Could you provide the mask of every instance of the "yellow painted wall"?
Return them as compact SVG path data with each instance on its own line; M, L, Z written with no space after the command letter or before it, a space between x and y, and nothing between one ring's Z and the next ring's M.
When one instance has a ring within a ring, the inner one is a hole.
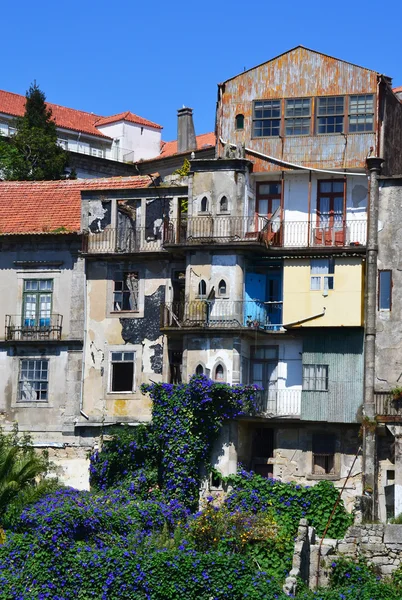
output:
M310 327L315 326L319 327L342 326L362 326L364 292L363 283L363 267L361 258L347 257L335 258L334 289L329 291L326 297L322 291L310 291L310 259L289 259L284 261L284 288L283 324L301 320L322 312L325 306L326 311L324 316L313 319L300 324L300 326Z

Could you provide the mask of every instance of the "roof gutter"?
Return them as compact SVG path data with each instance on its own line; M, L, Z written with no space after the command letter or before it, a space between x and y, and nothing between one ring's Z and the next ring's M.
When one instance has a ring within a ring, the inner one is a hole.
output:
M267 160L283 165L290 168L321 173L325 173L348 176L362 176L367 178L367 174L365 173L338 171L320 169L301 165L289 162L282 159L270 156L259 152L253 149L245 147L246 151L256 155ZM236 144L229 142L225 142L220 136L219 141L224 145L228 143L231 146L236 147Z
M324 307L322 312L296 321L285 324L282 325L283 328L292 327L292 326L300 324L324 316L326 312L326 308Z

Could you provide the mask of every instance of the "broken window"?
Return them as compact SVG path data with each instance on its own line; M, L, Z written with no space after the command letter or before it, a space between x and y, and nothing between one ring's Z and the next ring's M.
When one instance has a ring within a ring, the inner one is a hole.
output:
M285 135L308 135L310 132L310 123L311 119L310 112L310 98L297 98L295 99L286 99L285 112Z
M26 401L48 401L48 365L49 361L41 359L37 360L23 359L20 362L19 381L18 400L23 402Z
M235 126L237 130L243 130L244 128L244 115L242 114L237 114L235 118Z
M114 280L113 300L113 311L138 311L139 281L138 272L130 272L128 273L124 273Z
M110 365L110 392L133 392L134 388L134 366L135 352L126 352L111 352Z
M303 391L328 391L328 365L318 364L304 364L303 367Z
M351 95L349 98L349 132L371 132L374 128L374 96L371 94L365 94L361 95Z
M253 117L253 137L270 137L279 136L280 132L281 118L281 100L265 100L255 101L253 109L254 112Z
M392 300L392 270L379 270L378 275L378 310L391 310Z
M317 134L343 133L344 127L344 97L340 96L338 97L326 97L318 98L317 125Z
M335 266L334 259L311 259L310 264L310 289L313 291L326 291L334 289L334 272Z
M111 225L111 201L92 200L88 202L88 229L93 233L98 233L105 230L109 226Z
M335 474L335 435L326 433L324 434L313 434L312 439L313 468L312 473L316 475Z

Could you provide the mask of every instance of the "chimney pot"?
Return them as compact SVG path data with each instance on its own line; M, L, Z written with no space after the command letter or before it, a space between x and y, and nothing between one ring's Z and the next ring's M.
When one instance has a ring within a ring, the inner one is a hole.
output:
M178 110L178 130L177 135L178 153L190 152L197 149L195 132L193 118L193 109L186 107L184 107Z

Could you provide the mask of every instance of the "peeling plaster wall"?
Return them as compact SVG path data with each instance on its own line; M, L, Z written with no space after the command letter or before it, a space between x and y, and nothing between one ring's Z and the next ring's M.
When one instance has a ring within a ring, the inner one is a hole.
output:
M401 385L402 379L402 323L401 319L402 307L402 266L402 180L384 180L380 187L379 213L378 248L378 270L392 270L392 303L391 310L377 310L376 361L375 385L377 390L387 391L397 385Z
M188 301L193 301L198 299L198 290L200 281L204 279L207 286L207 296L214 287L215 299L218 299L218 287L221 279L225 280L227 289L225 297L219 297L219 299L230 301L241 301L243 298L244 257L240 255L210 252L196 251L191 257L191 262L188 262L186 270L186 296Z
M93 419L98 420L104 416L110 421L132 420L147 421L151 418L151 404L149 399L140 393L140 384L152 381L162 381L167 352L165 338L160 331L160 304L165 301L166 288L170 280L171 266L164 261L150 260L145 261L136 259L119 262L98 261L88 263L87 274L88 300L87 304L88 336L85 352L84 399L84 411ZM135 386L132 393L110 392L111 373L110 356L112 351L135 352ZM113 287L115 274L136 271L139 275L139 293L138 310L132 313L125 311L113 311Z
M208 212L213 215L220 214L219 203L222 196L226 196L228 200L228 215L241 217L245 215L245 200L247 196L248 176L247 171L240 172L228 168L228 170L208 171L198 171L194 173L192 183L192 193L189 197L189 216L197 216L200 211L201 205L201 200L205 195L208 199Z
M186 382L194 373L199 363L203 366L204 372L212 378L214 375L215 368L219 363L223 365L225 370L225 381L228 383L239 383L233 375L234 365L239 358L239 354L236 343L237 339L230 335L226 336L214 335L214 337L189 335L184 338L185 365L183 377Z

